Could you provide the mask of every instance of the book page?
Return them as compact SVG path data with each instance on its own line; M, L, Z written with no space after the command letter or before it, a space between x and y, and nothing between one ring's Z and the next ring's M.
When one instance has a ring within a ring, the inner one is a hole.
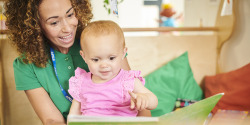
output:
M202 125L205 121L207 117L211 111L220 99L224 94L225 93L221 93L208 98L207 98L193 104L176 111L175 111L159 117L159 125L185 125Z

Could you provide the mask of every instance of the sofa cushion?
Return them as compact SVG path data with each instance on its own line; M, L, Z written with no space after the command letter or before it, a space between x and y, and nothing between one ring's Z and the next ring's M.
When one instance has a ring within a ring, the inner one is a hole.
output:
M187 52L176 58L148 75L145 78L146 84L144 85L158 97L158 105L155 109L151 111L152 116L160 116L170 112L174 109L176 100L178 99L197 100L201 100L203 97L203 93L201 89L198 85L193 76L193 74L189 64L188 56Z
M217 113L215 112L219 109L228 110L234 110L249 111L250 109L250 63L243 67L233 71L216 75L214 76L206 76L204 80L205 92L204 91L205 95L206 98L216 94L224 92L225 94L220 100L217 104L212 111L212 113Z

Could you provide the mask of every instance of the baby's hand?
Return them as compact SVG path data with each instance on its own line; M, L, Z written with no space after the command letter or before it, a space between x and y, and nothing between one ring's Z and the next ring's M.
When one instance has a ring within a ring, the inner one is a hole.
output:
M142 93L134 93L130 91L128 91L131 97L131 109L134 109L135 107L136 105L136 107L139 111L143 110L147 108L149 103L149 99L148 96Z

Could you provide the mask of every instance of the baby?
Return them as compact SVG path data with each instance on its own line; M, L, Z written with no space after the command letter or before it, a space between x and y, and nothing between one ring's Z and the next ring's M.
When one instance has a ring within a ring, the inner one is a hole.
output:
M140 71L136 71L132 70L128 71L121 69L122 63L126 55L127 49L125 46L125 41L122 29L115 23L111 21L96 21L89 24L83 31L81 35L81 43L82 50L80 50L80 54L89 67L90 72L86 72L86 71L78 67L75 71L75 76L70 78L69 83L69 92L73 98L72 104L69 115L106 116L137 116L138 112L143 111L141 110L146 109L151 110L157 107L158 103L157 97L150 91L144 87L145 81L140 75Z

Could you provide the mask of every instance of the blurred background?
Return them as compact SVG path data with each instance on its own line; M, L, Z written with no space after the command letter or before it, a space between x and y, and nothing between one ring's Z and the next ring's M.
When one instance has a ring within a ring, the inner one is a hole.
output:
M221 0L123 0L118 6L119 17L113 16L112 14L108 14L108 11L103 7L103 3L97 0L93 0L91 1L93 8L93 12L94 16L93 20L112 20L119 24L123 28L140 28L159 27L160 23L156 20L158 20L165 17L160 16L160 12L163 4L171 4L173 9L177 12L170 18L176 18L181 15L183 15L179 18L175 20L175 27L200 27L201 25L207 27L214 26L217 13L220 1ZM145 35L158 35L158 32L147 32L141 33L136 32L132 33L125 33L126 36ZM204 34L204 32L193 32L189 32L189 34Z
M122 2L118 4L118 17L108 13L108 11L103 7L104 3L97 0L92 0L93 12L94 16L93 21L98 20L112 20L119 24L123 28L149 28L162 27L158 20L164 19L164 16L160 16L160 12L163 10L162 5L166 4L170 4L176 13L170 18L176 18L174 27L215 27L222 26L223 22L221 22L216 25L216 21L217 17L221 16L221 11L219 12L220 3L230 0L117 0ZM250 62L250 58L248 56L246 59L245 55L250 52L249 48L250 44L250 40L249 35L245 34L250 32L250 27L249 23L246 23L249 18L250 11L249 10L250 4L250 0L241 0L237 8L242 8L234 12L231 10L233 15L235 13L237 17L236 20L232 19L233 21L231 27L238 27L232 31L238 30L230 36L233 40L228 40L223 46L220 52L222 56L221 57L221 67L225 72L230 71L238 68L245 65ZM169 32L165 33L153 31L146 32L124 32L125 36L156 36L164 34L165 35L207 35L218 34L213 31L184 31L174 31L170 33ZM226 19L224 23L229 23L231 20L226 21Z
M110 0L90 0L93 8L93 21L100 20L111 20L117 23L124 31L125 38L128 49L128 59L131 69L136 70L141 70L143 77L159 68L163 65L168 63L182 54L188 51L188 64L191 67L193 75L189 75L203 90L204 98L220 92L226 92L223 106L216 108L224 110L237 110L237 115L242 116L248 113L248 120L246 124L250 124L250 113L240 112L238 111L250 111L249 91L250 89L250 48L250 23L250 0L118 0L118 17L109 12L110 4L106 3ZM43 125L33 109L27 97L23 91L17 91L15 87L13 65L13 61L18 55L10 46L7 36L8 32L7 27L5 27L5 18L2 14L4 11L3 7L4 0L0 0L0 125ZM204 88L203 83L206 78L211 82ZM170 74L177 77L175 79L180 79L177 73ZM206 94L207 91L215 93ZM140 31L146 29L150 31Z

